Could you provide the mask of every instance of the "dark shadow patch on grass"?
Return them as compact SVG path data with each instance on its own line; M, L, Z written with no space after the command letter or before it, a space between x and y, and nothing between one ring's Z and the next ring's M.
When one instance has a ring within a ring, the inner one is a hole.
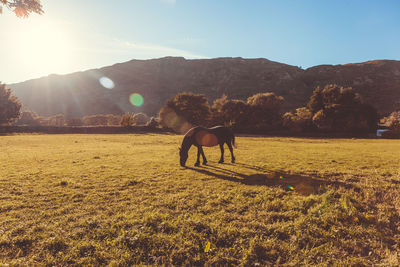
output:
M131 180L127 182L126 183L124 186L125 187L134 186L140 183L140 182L132 180Z
M67 250L68 246L65 242L65 241L59 238L52 238L54 239L50 239L45 245L44 248L47 250L54 256L58 254L58 252L61 252Z
M14 241L14 243L15 247L19 249L21 254L21 256L27 256L32 249L33 247L33 240L28 237L23 237Z
M400 181L394 180L396 179L391 179L391 182L394 184L400 184Z
M209 164L196 168L188 167L186 168L212 177L214 177L229 181L236 182L247 185L260 186L279 187L287 191L292 191L305 196L313 194L318 194L325 191L325 188L329 186L338 187L343 187L347 189L352 189L356 191L360 191L360 189L351 184L335 181L329 181L322 179L323 178L290 173L273 171L246 164L239 164L253 170L261 171L263 172L249 175L230 170L219 166Z
M222 173L218 173L203 169L199 168L186 167L186 169L189 169L203 174L221 179L230 181L235 182L241 182L242 180L242 179L229 175Z
M207 169L213 169L222 173L224 173L228 175L232 175L237 176L241 178L246 179L248 176L244 174L240 173L227 169L218 166L207 164L209 165L203 165L202 167Z

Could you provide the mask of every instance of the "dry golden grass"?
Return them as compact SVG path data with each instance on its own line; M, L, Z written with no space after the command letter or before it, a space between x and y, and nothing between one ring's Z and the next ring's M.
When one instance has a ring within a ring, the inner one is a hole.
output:
M210 165L193 168L196 150L191 148L187 169L179 166L178 149L182 136L146 134L142 135L17 135L0 137L0 265L101 265L122 266L135 264L210 265L340 265L370 265L395 266L399 264L400 250L400 143L395 140L314 139L238 137L237 164L217 164L219 148L205 148ZM226 152L226 163L231 160Z

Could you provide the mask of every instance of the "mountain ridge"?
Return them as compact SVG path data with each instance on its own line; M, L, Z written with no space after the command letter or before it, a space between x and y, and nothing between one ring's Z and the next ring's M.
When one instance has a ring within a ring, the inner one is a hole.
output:
M305 105L316 86L323 86L329 83L335 83L341 86L351 86L369 103L374 105L380 113L386 114L400 107L400 61L392 60L374 60L358 63L350 63L342 65L319 65L304 69L298 67L261 58L255 58L247 59L239 57L234 58L228 57L205 59L186 59L182 57L166 57L158 59L140 60L135 59L125 62L99 68L62 75L55 74L14 84L8 85L24 105L24 108L45 116L63 114L67 117L76 117L95 114L119 114L127 112L144 112L150 115L155 115L166 101L178 93L185 91L205 94L211 104L213 100L225 94L231 99L245 99L253 94L261 92L273 92L285 98L284 111L293 109ZM140 107L131 106L128 96L133 93L140 93L144 99L144 105ZM114 81L115 87L111 89L107 89L101 86L98 80L102 77L107 77Z

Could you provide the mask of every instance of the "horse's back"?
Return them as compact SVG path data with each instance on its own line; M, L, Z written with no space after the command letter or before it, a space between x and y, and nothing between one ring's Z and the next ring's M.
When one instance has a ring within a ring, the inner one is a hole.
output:
M185 134L185 138L194 138L194 142L195 142L200 145L209 147L224 143L234 137L232 131L228 128L224 126L219 125L210 128L206 128L201 126L197 126L192 128Z
M233 133L230 128L229 128L225 126L215 126L211 128L208 129L212 132L218 133L222 136L232 137L233 135Z
M220 125L215 126L208 129L212 130L215 129L227 128L227 127Z
M196 126L188 130L185 134L185 136L193 136L191 135L195 134L200 131L206 131L212 133L218 132L222 132L225 131L226 127L224 126L215 126L210 128L206 128L201 126Z

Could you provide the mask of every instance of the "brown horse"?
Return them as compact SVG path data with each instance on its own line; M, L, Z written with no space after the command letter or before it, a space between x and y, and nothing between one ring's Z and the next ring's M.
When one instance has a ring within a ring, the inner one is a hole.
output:
M222 126L217 126L210 128L206 128L198 126L191 129L186 133L184 137L180 148L179 147L180 155L180 165L184 167L188 157L188 152L191 146L194 145L198 148L197 159L195 166L200 166L200 153L203 158L203 164L207 164L207 160L204 153L202 146L212 147L218 145L220 146L221 154L220 158L219 163L224 163L224 144L226 143L231 153L231 160L233 164L235 161L232 145L235 146L235 138L232 132L229 128Z

